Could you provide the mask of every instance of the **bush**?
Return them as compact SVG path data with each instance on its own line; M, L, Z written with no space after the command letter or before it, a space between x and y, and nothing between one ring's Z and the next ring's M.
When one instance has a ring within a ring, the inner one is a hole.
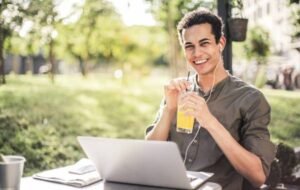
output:
M279 164L281 172L281 178L283 182L291 183L294 179L293 175L292 177L293 171L294 169L297 164L297 160L296 155L293 148L283 143L279 143L278 147L277 148L277 152L276 156L279 160Z
M85 79L68 77L56 78L56 84L50 85L48 80L44 80L43 76L34 78L26 76L24 77L9 79L10 83L2 87L0 94L0 153L7 154L14 154L23 155L27 160L24 173L27 176L40 171L63 166L74 163L85 156L76 139L77 136L83 135L109 137L132 138L143 138L145 127L153 120L160 101L160 95L156 94L156 90L150 84L156 84L153 80L144 83L143 89L154 89L152 93L145 93L141 87L137 87L135 83L132 82L125 87L118 81L114 81L109 78Z
M65 150L66 147L61 146L61 140L58 135L56 131L50 128L44 127L37 127L29 126L27 120L19 121L16 117L2 114L0 116L0 152L6 155L23 155L26 159L26 165L24 173L27 175L30 175L36 172L50 168L64 165L70 162L67 160L72 160ZM75 151L74 146L72 151Z

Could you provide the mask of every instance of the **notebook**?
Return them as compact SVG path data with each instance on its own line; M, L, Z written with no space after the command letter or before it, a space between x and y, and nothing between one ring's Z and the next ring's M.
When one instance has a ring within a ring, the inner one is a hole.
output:
M153 186L158 187L163 187L181 189L194 189L198 187L210 178L214 173L198 172L187 172L184 165L177 146L174 142L160 141L151 141L128 139L118 139L95 137L87 137L80 136L78 140L86 155L94 164L103 180L114 182Z
M45 171L34 174L33 177L35 179L43 180L51 182L59 183L72 186L79 187L84 187L97 182L101 180L101 178L96 170L94 165L93 164L90 160L84 158L84 159L79 160L78 162L73 165L55 169Z

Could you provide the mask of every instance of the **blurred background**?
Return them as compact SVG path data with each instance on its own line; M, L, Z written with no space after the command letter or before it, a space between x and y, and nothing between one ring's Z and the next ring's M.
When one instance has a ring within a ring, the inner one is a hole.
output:
M298 185L299 181L300 123L300 0L125 0L0 0L0 84L0 151L4 154L21 154L27 158L25 174L30 175L39 171L73 163L84 156L76 140L77 135L88 135L127 138L143 138L145 129L154 119L163 94L163 84L173 77L186 75L187 67L177 38L176 25L184 14L199 7L205 7L215 12L225 14L226 29L230 19L239 18L247 19L246 36L245 40L234 40L234 35L226 32L228 43L225 64L232 73L262 90L272 107L272 119L270 127L273 142L283 148L277 152L287 155L286 150L290 153L288 158L289 167L279 160L279 168L281 167L280 181Z

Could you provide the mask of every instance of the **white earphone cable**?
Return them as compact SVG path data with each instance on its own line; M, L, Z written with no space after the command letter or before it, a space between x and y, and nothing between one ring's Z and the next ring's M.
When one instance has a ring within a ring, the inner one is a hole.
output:
M187 155L190 147L195 140L198 135L199 132L201 127L200 123L199 123L197 131L195 135L188 145L185 152L184 160L184 164L186 163ZM213 88L215 84L216 72L217 69L220 63L219 61L214 70L213 81L211 89L208 97L206 101L204 102L208 103L208 101L209 101L212 94Z

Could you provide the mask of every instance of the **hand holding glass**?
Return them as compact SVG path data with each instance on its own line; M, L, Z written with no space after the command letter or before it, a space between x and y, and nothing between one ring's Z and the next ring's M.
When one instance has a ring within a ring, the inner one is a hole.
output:
M181 108L182 106L182 100L181 102L182 96L185 92L184 92L179 95L179 96L177 108L177 126L176 131L179 132L183 133L187 133L189 134L193 132L194 121L194 117L193 116L189 116L184 113Z

